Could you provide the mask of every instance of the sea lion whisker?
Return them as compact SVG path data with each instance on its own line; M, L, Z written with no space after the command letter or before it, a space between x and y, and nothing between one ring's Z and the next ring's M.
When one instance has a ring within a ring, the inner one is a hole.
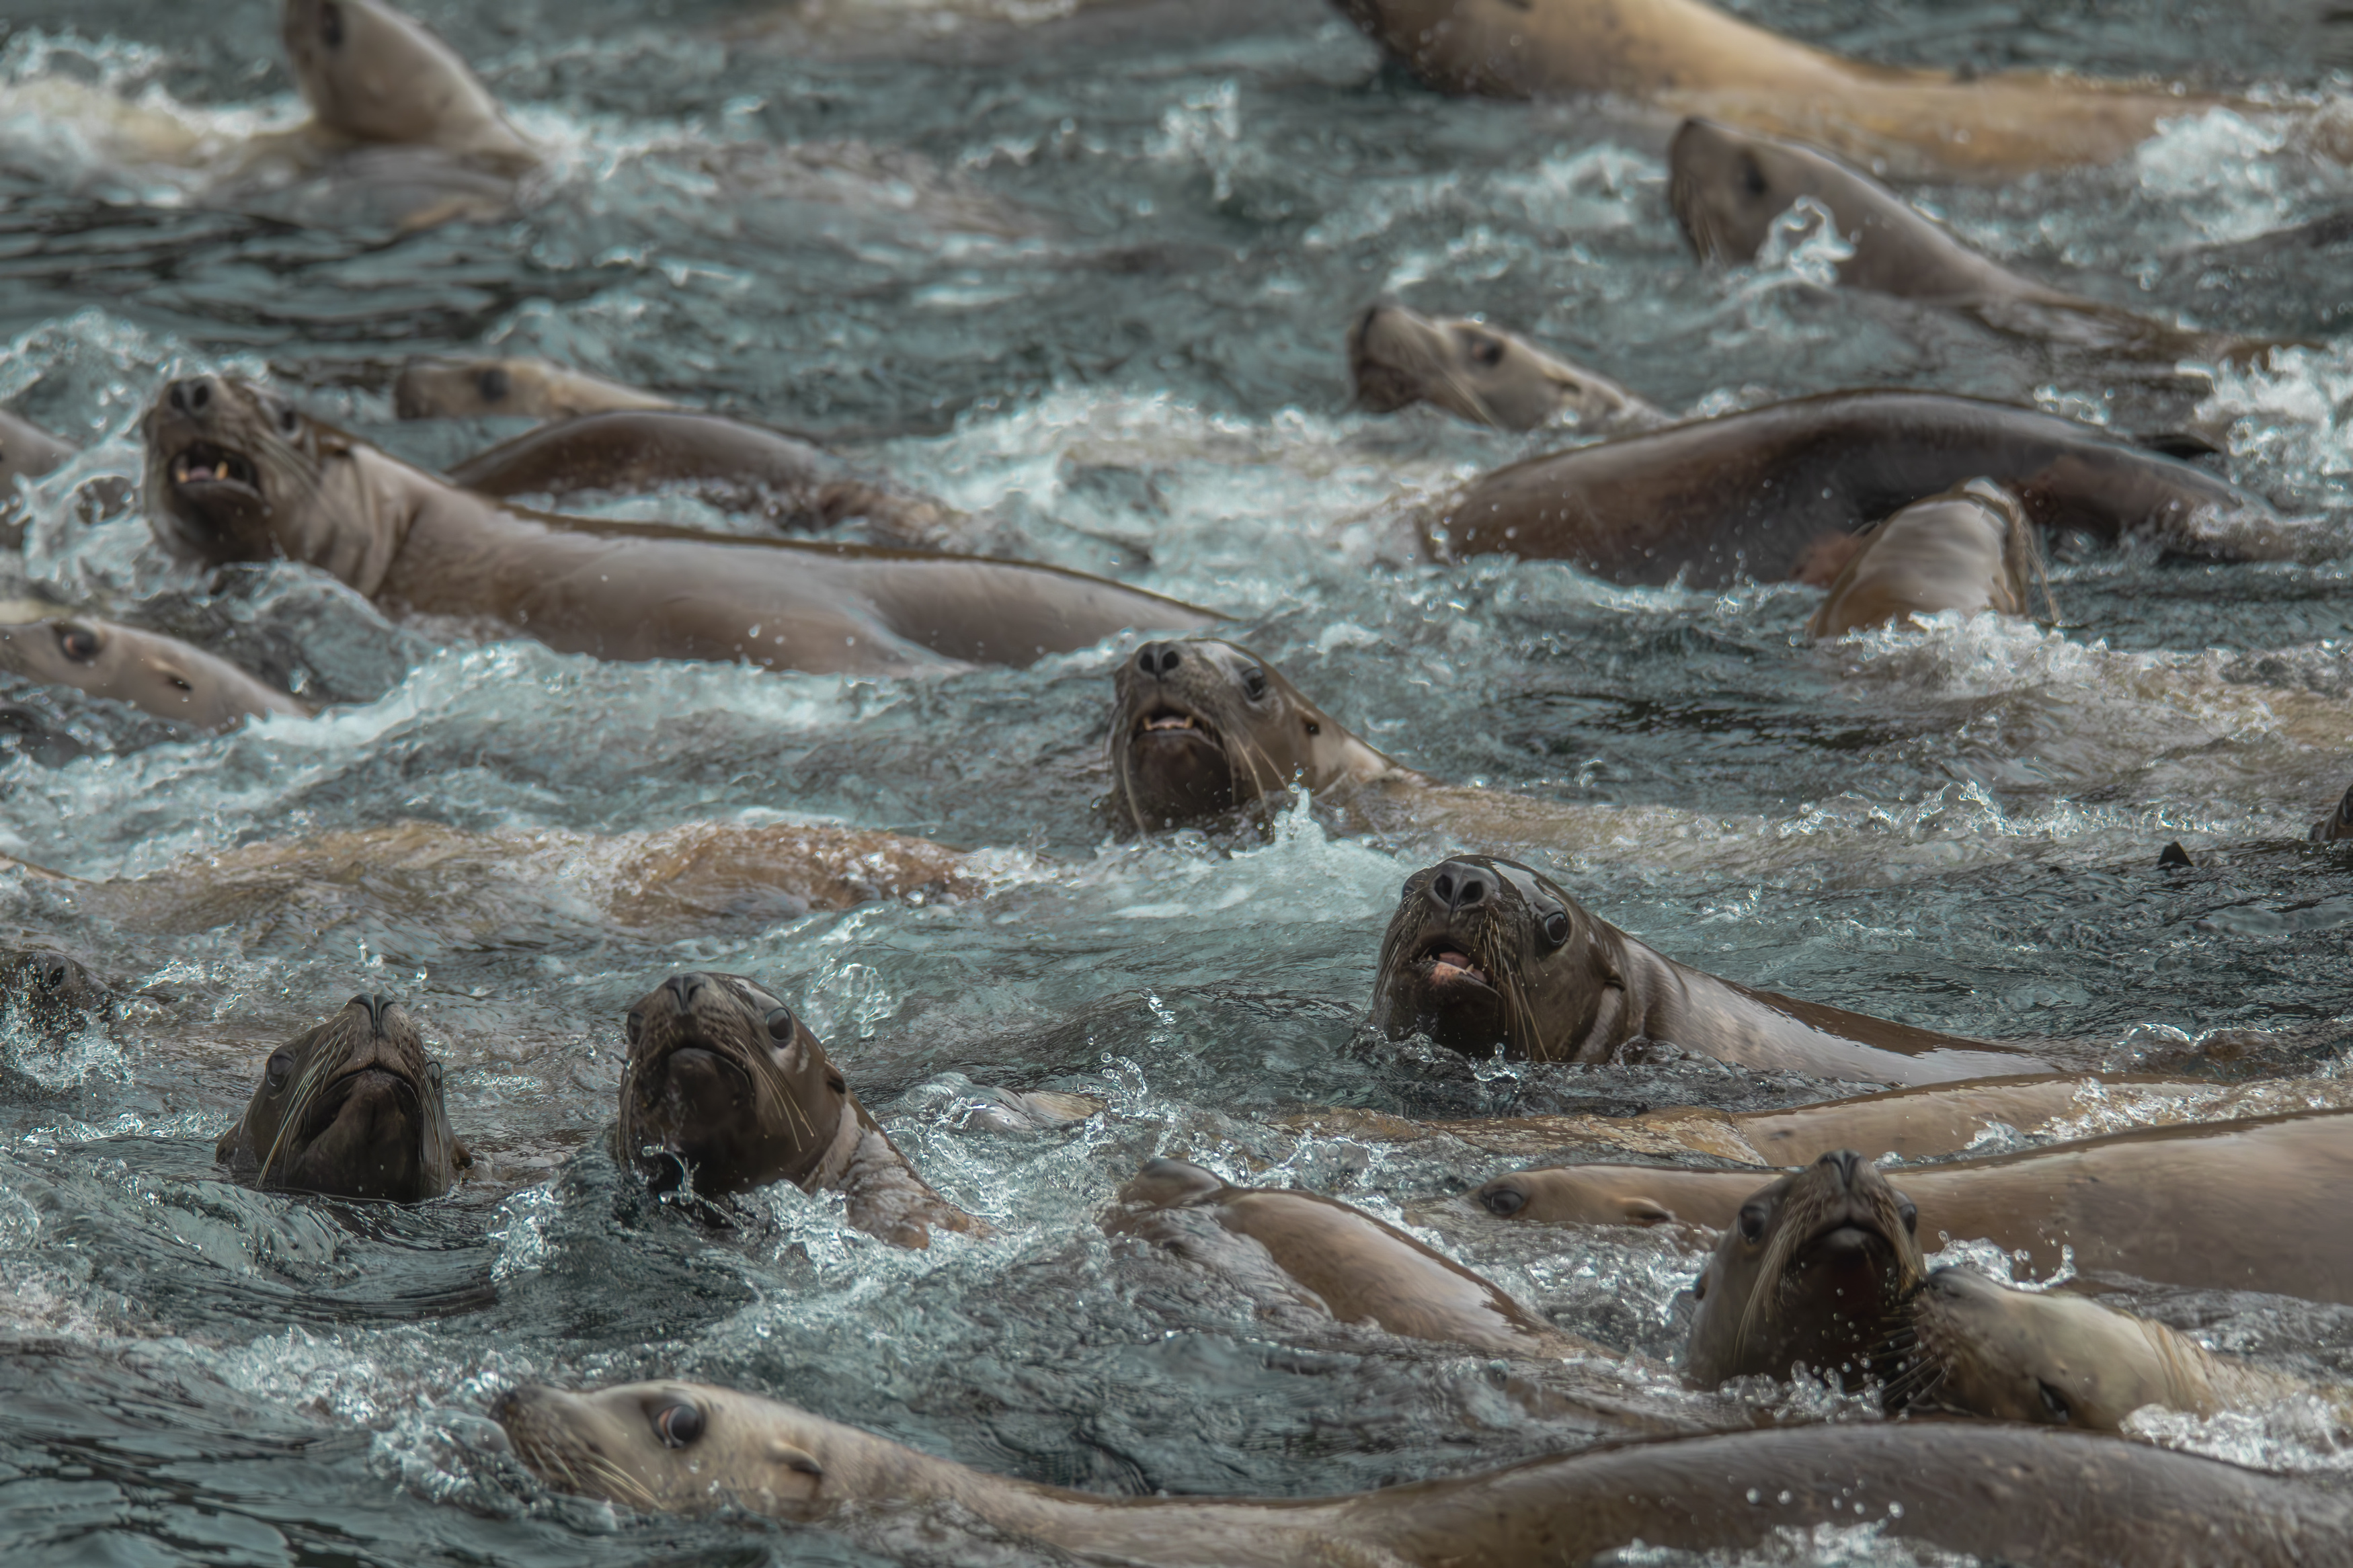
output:
M326 1053L321 1052L313 1055L290 1093L270 1146L261 1161L257 1179L266 1184L272 1165L290 1131L306 1120L314 1101L328 1081L329 1060ZM348 1053L333 1058L338 1067Z

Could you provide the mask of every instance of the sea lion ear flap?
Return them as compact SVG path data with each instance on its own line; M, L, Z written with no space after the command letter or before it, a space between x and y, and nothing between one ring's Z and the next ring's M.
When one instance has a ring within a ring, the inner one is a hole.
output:
M786 1468L821 1481L824 1477L823 1468L816 1458L807 1451L778 1437L771 1441L766 1451L770 1461Z
M1651 1198L1637 1196L1625 1199L1624 1215L1626 1223L1644 1226L1675 1224L1676 1216L1671 1209Z

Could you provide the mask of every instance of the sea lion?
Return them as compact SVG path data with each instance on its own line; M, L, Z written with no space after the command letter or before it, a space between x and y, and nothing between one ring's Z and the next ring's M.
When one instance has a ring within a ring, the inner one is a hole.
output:
M1766 1543L1785 1530L1872 1522L1883 1534L1996 1560L2070 1568L2128 1562L2152 1568L2298 1568L2353 1552L2353 1504L2321 1489L2193 1456L2079 1432L1966 1423L1917 1422L1796 1426L1547 1456L1500 1469L1320 1499L1107 1498L979 1472L759 1396L696 1384L653 1381L578 1394L530 1384L505 1391L490 1406L517 1456L548 1484L640 1510L705 1514L734 1508L797 1523L826 1525L895 1557L914 1531L935 1555L944 1528L1041 1543L1079 1561L1181 1568L1519 1568L1581 1563L1639 1542L1652 1552L1732 1552Z
M0 409L0 523L21 506L16 481L20 479L30 480L50 472L77 453L75 446L13 413Z
M1855 537L1855 551L1833 580L1806 629L1811 638L1835 637L1852 631L1952 609L1969 616L1985 611L2022 617L2032 612L2038 588L2045 621L2058 619L2035 536L2015 498L1999 485L1980 479L1904 508Z
M534 357L455 358L419 356L405 361L396 377L393 392L396 416L402 420L498 416L571 418L591 414L639 409L667 409L680 406L671 399Z
M384 995L357 995L331 1019L273 1051L243 1116L218 1140L215 1156L237 1180L271 1189L407 1203L446 1194L472 1157L451 1134L444 1101L441 1063L426 1056L420 1037L404 1008Z
M904 1247L928 1247L932 1226L986 1237L990 1227L946 1201L921 1178L851 1091L818 1041L786 1004L754 979L736 974L691 972L673 974L633 1005L626 1019L629 1053L620 1091L616 1152L636 1164L657 1194L690 1187L702 1199L723 1198L785 1180L809 1191L844 1192L849 1224Z
M1369 307L1349 328L1347 350L1356 405L1373 413L1391 412L1426 400L1471 423L1521 432L1558 421L1572 427L1601 429L1641 428L1666 423L1668 416L1651 404L1605 376L1555 357L1524 340L1470 319L1431 319L1387 300Z
M2198 114L2223 101L2211 96L2029 71L1970 76L1860 63L1807 47L1692 0L1338 0L1344 12L1417 76L1442 90L1510 98L1592 93L1639 99L1677 113L1704 115L1757 131L1796 136L1902 174L1999 179L2037 169L2115 162L2147 138L2166 120Z
M2345 795L2340 798L2334 812L2315 824L2308 836L2312 841L2332 841L2353 837L2353 787L2348 787Z
M1198 1165L1156 1157L1122 1187L1103 1227L1111 1235L1136 1237L1253 1285L1271 1271L1280 1277L1266 1292L1320 1310L1341 1322L1371 1322L1399 1337L1442 1342L1490 1354L1556 1357L1589 1353L1599 1349L1535 1317L1499 1288L1393 1226L1339 1201L1306 1191L1234 1187Z
M756 512L789 530L813 531L857 519L875 543L940 549L953 544L966 524L963 515L931 499L898 490L878 477L860 477L850 464L797 437L712 414L673 409L638 409L589 414L541 427L467 458L447 471L450 482L489 496L544 495L560 498L593 491L628 493L659 489L685 490L725 510Z
M1192 628L1215 617L1190 605L1060 568L808 542L745 539L651 525L550 518L509 508L444 482L304 415L276 395L227 377L198 376L170 383L144 416L146 502L153 529L166 546L209 564L283 558L322 568L393 613L452 616L504 626L560 650L613 659L694 658L747 662L769 668L873 674L939 671L971 663L1026 664L1047 653L1073 651L1128 627Z
M2353 1423L2353 1390L2340 1384L2318 1384L2220 1353L2163 1324L2070 1293L2020 1290L1967 1267L1935 1270L1910 1294L1898 1316L1899 1327L1879 1352L1887 1406L1921 1414L1940 1412L2115 1432L2137 1410L2153 1405L2207 1418L2227 1411L2258 1414L2295 1399L2318 1401L2340 1432Z
M1812 1374L1848 1386L1858 1386L1872 1372L1873 1352L1883 1341L1885 1320L1926 1271L1916 1240L1917 1209L1860 1155L1844 1149L1750 1194L1693 1287L1696 1308L1683 1361L1683 1375L1697 1386L1714 1387L1742 1374L1788 1379L1800 1364Z
M1670 149L1670 203L1684 234L1702 261L1738 265L1754 259L1784 214L1801 198L1811 198L1829 212L1837 232L1853 249L1838 266L1839 281L1850 287L1956 309L2004 333L2159 361L2248 359L2274 343L2168 325L2125 309L2049 287L2005 268L1964 244L1946 227L1871 176L1811 146L1692 118L1680 126Z
M509 123L494 100L466 62L423 25L377 0L283 0L280 35L290 68L321 138L349 143L435 148L510 174L526 172L540 162L536 150Z
M73 687L91 696L125 702L148 713L206 731L224 731L248 718L311 716L313 709L225 660L173 637L69 612L37 601L0 602L0 668L51 684Z
M1921 500L1981 477L2011 489L2037 527L2079 530L2109 540L2145 533L2165 551L2206 561L2286 559L2327 545L2316 525L2282 520L2265 501L2189 464L2120 443L2069 419L1977 399L1912 391L1827 393L1517 462L1490 473L1437 509L1429 525L1429 548L1442 560L1494 552L1566 561L1617 583L1721 586L1744 576L1761 582L1788 578L1810 551Z
M1536 1061L1605 1061L1618 1058L1639 1041L1659 1043L1746 1066L1891 1084L1924 1083L2052 1069L2052 1063L2000 1044L1947 1035L1753 989L1680 964L1588 913L1552 881L1526 866L1493 857L1462 855L1410 877L1382 942L1373 1005L1374 1023L1394 1037L1421 1031L1441 1045L1482 1058L1500 1045L1509 1056Z
M55 1037L71 1033L111 1012L112 994L72 956L48 949L0 948L0 1028L11 1028L42 1037Z
M1905 1169L1897 1179L1905 1194L1918 1205L1923 1245L1983 1239L2010 1253L2022 1269L2047 1276L2071 1258L2075 1268L2196 1289L2256 1290L2353 1305L2353 1244L2332 1220L2337 1194L2353 1174L2353 1111L2325 1111L2136 1130L2041 1149ZM1510 1173L1478 1188L1472 1201L1501 1218L1545 1223L1728 1226L1754 1187L1755 1173L1596 1164Z

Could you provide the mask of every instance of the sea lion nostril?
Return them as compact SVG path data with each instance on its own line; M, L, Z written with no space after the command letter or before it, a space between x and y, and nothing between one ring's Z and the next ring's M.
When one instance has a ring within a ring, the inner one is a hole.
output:
M1176 669L1183 661L1179 650L1172 645L1155 642L1145 645L1138 652L1136 662L1139 669L1145 674L1157 678L1166 676Z
M1820 1157L1818 1163L1830 1167L1837 1172L1843 1184L1850 1187L1854 1184L1862 1160L1859 1152L1852 1150L1839 1150L1827 1152Z
M680 1006L687 1006L704 985L704 976L699 973L690 972L670 976L663 984L664 988L670 992Z
M167 396L170 405L178 412L189 415L200 414L211 402L211 390L207 377L190 377L174 382L168 389Z

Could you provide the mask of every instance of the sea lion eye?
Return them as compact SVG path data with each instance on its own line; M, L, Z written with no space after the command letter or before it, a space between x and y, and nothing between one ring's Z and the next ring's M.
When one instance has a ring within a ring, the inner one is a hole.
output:
M477 379L478 391L484 403L499 403L506 399L511 389L509 374L502 367L488 367L479 373Z
M1556 948L1566 943L1571 932L1571 921L1565 910L1555 910L1546 917L1543 926L1544 934L1548 943Z
M1907 1233L1916 1236L1918 1221L1918 1213L1915 1203L1906 1200L1900 1204L1898 1211L1900 1218Z
M1241 674L1242 685L1249 699L1254 701L1261 700L1266 696L1269 687L1268 679L1263 669L1256 666L1245 667Z
M690 1402L681 1401L665 1406L654 1415L652 1424L665 1447L673 1449L685 1447L699 1438L705 1429L706 1420L699 1406Z
M265 1081L269 1091L273 1093L282 1090L292 1073L294 1065L292 1052L281 1048L269 1058L265 1070Z
M277 421L281 430L288 434L292 434L297 430L300 421L300 414L291 405L280 405L277 414Z
M1744 1208L1738 1215L1738 1228L1743 1239L1753 1245L1762 1241L1766 1226L1765 1212L1757 1208Z
M102 650L103 640L94 629L73 623L62 623L56 628L60 650L67 658L78 663L88 663L95 660Z
M1481 1204L1496 1215L1507 1217L1519 1212L1526 1204L1525 1194L1515 1188L1506 1185L1497 1185L1483 1190L1477 1195Z
M771 1039L781 1043L793 1037L795 1026L794 1016L789 1009L780 1006L769 1011L765 1016L764 1022Z
M641 1011L633 1008L625 1017L625 1034L628 1041L632 1047L638 1043L643 1030L643 1016Z
M2063 1394L2046 1381L2038 1380L2038 1389L2045 1413L2062 1424L2072 1424L2072 1412Z
M1305 732L1312 737L1320 735L1320 724L1315 721L1311 719L1304 721Z
M1769 184L1758 163L1752 154L1743 153L1740 162L1740 174L1742 182L1748 194L1753 196L1763 196L1768 192Z
M1492 367L1499 363L1504 353L1504 346L1500 340L1482 337L1473 340L1471 348L1471 356L1474 362L1483 366Z

